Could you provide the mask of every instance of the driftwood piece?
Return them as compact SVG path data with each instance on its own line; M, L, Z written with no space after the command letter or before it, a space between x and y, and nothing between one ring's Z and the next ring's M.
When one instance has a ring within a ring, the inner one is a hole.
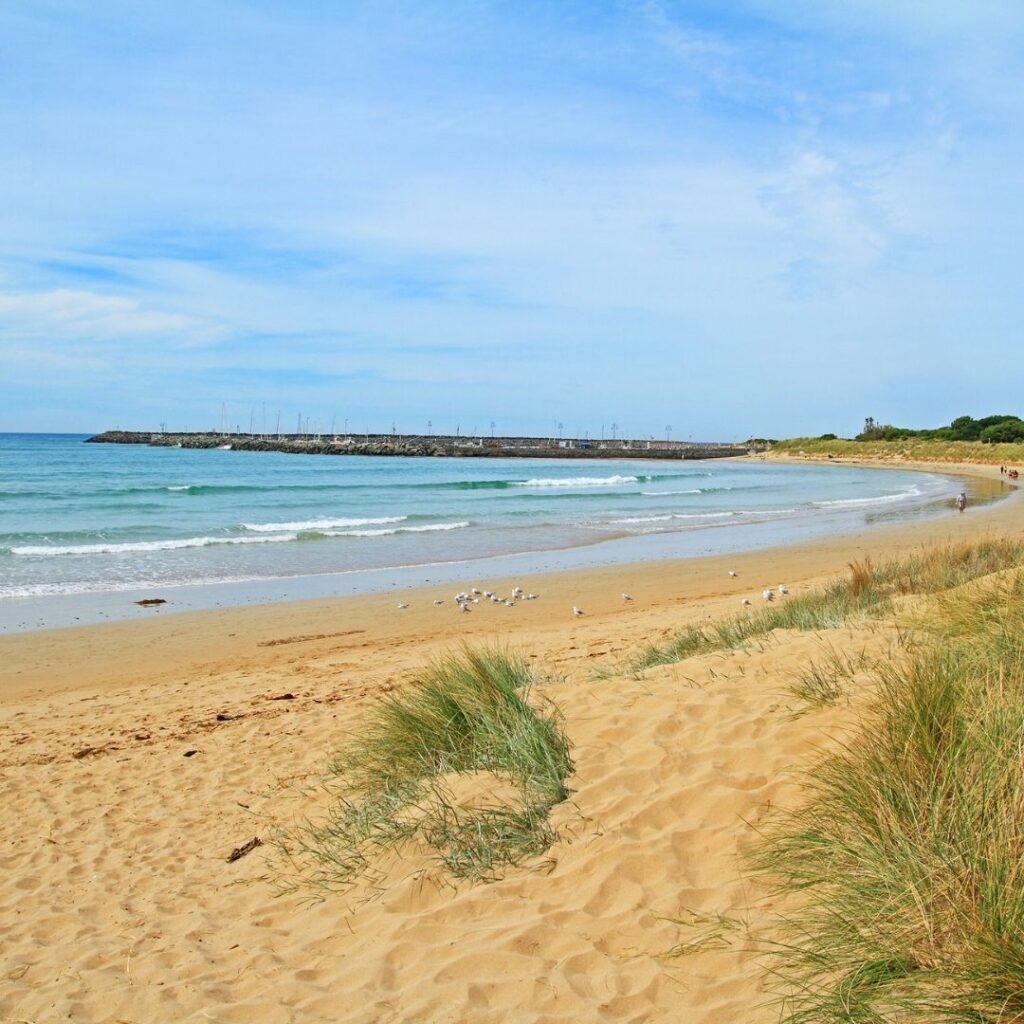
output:
M262 839L258 836L254 836L253 838L233 850L227 858L227 863L232 863L240 859L245 856L253 850L262 845Z

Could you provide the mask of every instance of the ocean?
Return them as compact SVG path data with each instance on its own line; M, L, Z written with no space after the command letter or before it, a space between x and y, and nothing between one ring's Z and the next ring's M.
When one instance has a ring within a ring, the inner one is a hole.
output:
M343 574L346 592L381 588L388 575L420 566L460 566L464 576L505 556L533 557L539 567L688 556L754 548L945 509L962 482L939 474L831 466L732 461L671 461L317 456L82 443L85 435L0 435L0 603L27 598ZM575 552L573 558L539 559L553 552Z

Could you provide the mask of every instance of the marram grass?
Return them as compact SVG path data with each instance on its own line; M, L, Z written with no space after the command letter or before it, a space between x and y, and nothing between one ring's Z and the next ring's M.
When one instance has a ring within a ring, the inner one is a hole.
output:
M813 631L840 628L856 616L877 618L891 611L893 598L913 594L936 594L992 573L1024 564L1024 542L1000 538L928 549L908 557L876 565L868 559L850 564L849 577L837 579L820 589L807 594L787 597L763 608L735 615L713 623L687 625L666 642L650 644L638 651L619 671L636 676L654 666L677 663L693 656L717 651L737 649L778 629ZM603 673L610 677L618 672L613 670Z
M1014 572L936 597L917 623L919 639L906 661L877 670L877 689L871 709L852 740L807 775L808 802L770 831L757 865L775 881L789 908L779 940L768 956L783 993L784 1022L853 1022L1009 1024L1024 1021L1024 573ZM937 587L1003 561L998 547L953 548L946 563L937 553L918 566L918 579ZM889 577L905 581L905 567Z
M360 734L335 756L328 785L333 806L325 819L285 833L278 843L292 869L290 889L304 885L322 890L348 889L360 882L374 884L382 855L409 841L417 841L455 876L484 880L496 877L501 868L544 852L557 838L548 821L549 810L568 796L566 781L572 770L568 742L554 709L539 709L531 695L532 671L523 660L503 650L466 650L433 663L412 685L382 700L361 725ZM476 773L488 774L505 783L511 801L488 806L460 806L446 780Z

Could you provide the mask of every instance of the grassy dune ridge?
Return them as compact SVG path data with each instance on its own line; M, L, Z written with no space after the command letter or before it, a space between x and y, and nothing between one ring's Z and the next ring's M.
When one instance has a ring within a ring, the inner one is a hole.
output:
M768 962L782 983L785 1022L985 1022L1003 1024L1024 1019L1024 573L1017 569L936 595L911 622L905 659L875 667L876 694L851 740L806 775L808 802L774 829L757 858L757 867L773 879L791 907ZM965 565L992 561L969 557L965 548L949 551L947 579L961 576ZM945 552L932 556L932 578L941 577ZM1008 546L1008 568L1021 562Z
M675 663L696 655L739 647L755 638L765 638L777 629L815 630L837 628L856 615L880 616L892 610L892 598L915 594L933 594L953 588L982 576L1024 564L1024 541L994 539L931 550L876 566L869 560L851 564L849 579L838 579L816 591L789 598L756 611L741 613L707 625L695 624L688 626L664 643L651 643L636 653L621 668L605 672L610 676L619 671L637 676L649 667Z
M1024 443L988 443L911 438L885 441L826 440L815 438L793 438L774 442L771 448L772 453L796 456L802 455L851 459L936 462L996 465L1024 464Z
M887 619L898 626L899 644L893 655L879 659L826 646L823 660L807 664L791 691L810 706L834 703L852 678L861 680L860 716L841 747L802 775L806 800L797 810L777 817L763 834L752 865L784 909L755 940L777 985L786 1024L825 1022L1008 1024L1024 1020L1024 540L991 539L934 549L884 564L852 563L848 574L817 591L713 623L687 627L666 644L648 646L618 672L637 675L652 666L771 640L774 630L828 631L851 623ZM547 850L558 838L548 813L569 795L570 747L559 713L538 697L529 664L507 651L466 649L431 665L413 684L379 702L333 762L329 812L280 838L294 885L321 891L379 885L396 859L425 853L455 877L485 882ZM671 952L702 951L709 943L701 937Z

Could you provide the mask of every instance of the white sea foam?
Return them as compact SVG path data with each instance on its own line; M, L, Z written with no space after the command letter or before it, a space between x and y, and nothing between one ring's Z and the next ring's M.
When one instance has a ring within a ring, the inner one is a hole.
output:
M323 535L330 537L370 537L389 536L401 533L418 533L454 530L469 527L471 522L465 521L449 523L431 524L378 529L338 530L323 531Z
M28 584L8 586L0 585L0 598L64 597L69 595L144 592L148 590L188 587L214 585L226 585L250 582L267 582L269 577L246 575L245 576L199 577L189 579L155 580L90 581Z
M798 509L790 508L784 509L765 509L729 510L713 512L691 513L674 513L646 516L615 519L609 522L618 525L636 525L677 520L684 520L726 518L741 516L768 516L794 514Z
M698 494L704 493L703 489L699 488L693 488L695 489L677 490L651 491L641 491L641 495L658 497L675 495Z
M169 485L166 489L173 492L183 491L187 491L191 489L192 485Z
M718 512L696 513L678 513L624 518L612 520L611 523L623 525L643 524L685 519L719 518L734 515L732 511L722 511Z
M816 501L811 503L817 507L835 507L880 504L884 504L907 500L911 498L921 496L922 492L916 487L903 492L875 497L841 499L824 501Z
M608 477L543 478L537 478L524 481L513 481L511 486L543 488L587 488L605 486L614 486L638 482L638 477L632 476L615 475Z
M103 543L65 546L45 545L13 546L9 549L12 555L33 556L81 555L114 554L161 551L224 545L284 542L297 540L297 533L255 537L213 537L209 536L166 540L117 543Z
M406 520L408 516L386 516L367 518L323 518L300 521L273 523L246 523L242 524L245 529L252 532L265 533L314 531L388 524L401 522Z

